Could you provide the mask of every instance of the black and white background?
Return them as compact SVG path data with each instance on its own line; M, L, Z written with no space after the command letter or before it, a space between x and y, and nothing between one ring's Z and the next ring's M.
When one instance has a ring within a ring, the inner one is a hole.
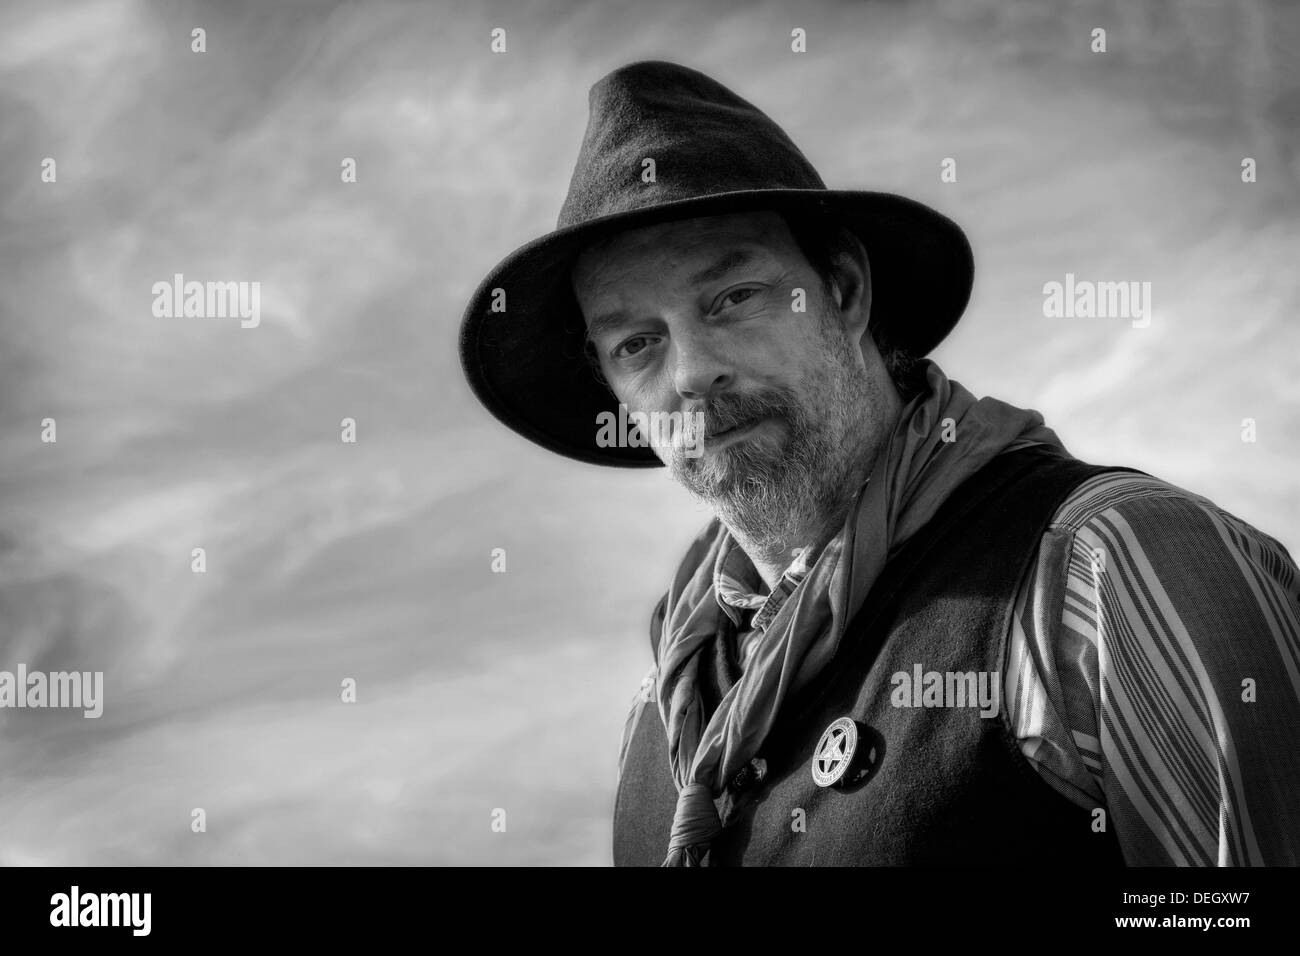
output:
M976 252L975 292L963 321L933 356L963 386L1041 411L1072 453L1091 462L1133 465L1203 495L1297 551L1300 546L1300 285L1300 7L1284 1L647 3L167 2L161 0L6 0L0 8L0 667L104 672L104 713L0 710L0 864L606 864L622 719L649 663L646 618L687 542L709 516L661 473L613 472L551 456L493 422L464 385L454 345L462 308L478 280L511 249L553 228L586 122L586 89L608 70L640 58L670 59L706 71L763 109L788 131L830 186L896 191L935 206L965 228ZM1043 285L1066 276L1151 283L1151 320L1045 318ZM260 283L260 321L155 316L153 284L185 278ZM807 52L791 52L793 29L806 31Z

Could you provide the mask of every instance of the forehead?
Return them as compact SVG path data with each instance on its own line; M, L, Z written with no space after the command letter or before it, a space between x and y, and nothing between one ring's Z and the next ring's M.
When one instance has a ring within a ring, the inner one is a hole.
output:
M682 281L702 267L713 265L729 252L743 250L781 262L798 250L783 217L774 211L765 210L675 221L625 231L586 247L577 258L572 270L573 287L581 303L596 297L669 280Z

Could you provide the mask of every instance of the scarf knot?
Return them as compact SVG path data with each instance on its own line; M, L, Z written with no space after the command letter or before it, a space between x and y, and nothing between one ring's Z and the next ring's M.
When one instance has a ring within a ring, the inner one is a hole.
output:
M661 866L705 866L704 857L712 841L724 831L714 803L710 788L703 783L688 783L680 789L673 820L667 857Z

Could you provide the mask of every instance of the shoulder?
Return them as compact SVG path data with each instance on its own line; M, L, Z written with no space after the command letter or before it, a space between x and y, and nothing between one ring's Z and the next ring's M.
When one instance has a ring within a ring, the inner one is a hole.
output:
M1108 555L1120 559L1118 564L1132 572L1175 567L1192 577L1221 574L1228 570L1243 571L1246 564L1263 564L1288 585L1292 584L1295 565L1285 547L1275 539L1222 508L1209 499L1151 475L1128 472L1106 472L1084 480L1062 502L1049 525L1048 536L1069 541L1076 555L1085 555L1105 569Z
M1182 660L1192 672L1240 669L1246 659L1261 672L1281 665L1272 636L1300 631L1300 571L1281 543L1202 496L1148 475L1108 471L1086 479L1067 496L1049 525L1016 603L1013 621L1024 633L1018 646L1014 627L1011 648L1035 647L1041 666L1057 672L1066 693L1064 707L1081 724L1085 710L1097 710L1108 667L1124 667L1126 673L1153 673L1172 660Z
M1243 653L1256 658L1260 669L1282 663L1271 659L1272 636L1300 631L1300 570L1282 543L1204 497L1157 478L1141 474L1108 472L1086 479L1063 501L1043 538L1021 607L1043 613L1042 638L1072 658L1085 644L1105 651L1113 664L1121 653L1156 661L1177 658L1215 662L1214 666L1239 667Z
M621 779L630 743L642 713L647 705L652 705L656 699L658 674L657 660L652 663L640 682L639 688L628 704L628 710L623 729L618 758L618 772ZM665 593L658 601L651 613L649 630L653 658L656 654L669 594Z
M1191 517L1208 510L1219 510L1211 501L1161 479L1142 473L1110 471L1086 479L1074 488L1058 508L1049 527L1055 532L1076 533L1087 528L1095 528L1107 518L1136 517L1150 512Z
M621 780L630 743L643 710L655 700L657 678L658 674L656 665L652 665L643 678L636 694L630 701L619 748L618 763L618 775Z

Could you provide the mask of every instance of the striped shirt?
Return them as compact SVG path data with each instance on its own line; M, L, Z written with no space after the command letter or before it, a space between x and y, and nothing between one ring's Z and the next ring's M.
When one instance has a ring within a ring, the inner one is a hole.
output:
M1197 866L1300 865L1300 572L1283 545L1201 497L1151 477L1112 472L1085 481L1059 506L1017 595L1011 627L1009 667L1002 678L1007 717L1022 752L1045 782L1066 798L1091 811L1101 807L1129 865ZM807 573L801 554L768 594L747 555L737 546L719 562L714 581L719 603L740 628L739 654L742 667L773 616ZM638 714L654 697L652 667L626 721L620 765Z

